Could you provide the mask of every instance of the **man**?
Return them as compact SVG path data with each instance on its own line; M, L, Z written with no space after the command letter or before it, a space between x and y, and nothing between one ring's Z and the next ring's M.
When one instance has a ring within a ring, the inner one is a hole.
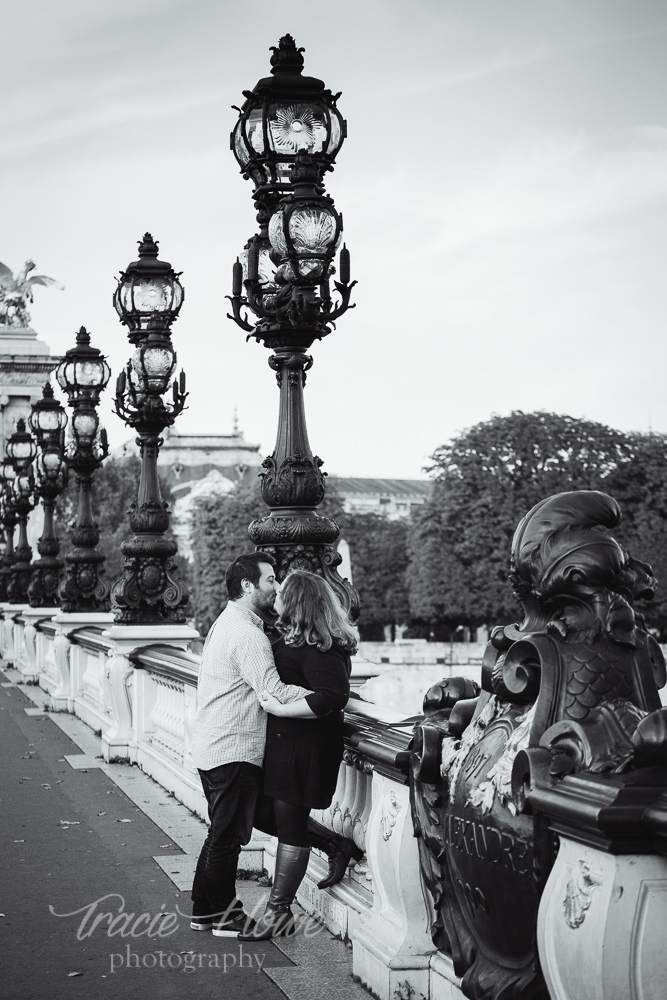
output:
M235 937L248 923L235 890L238 858L242 847L250 840L256 806L261 794L266 717L256 696L266 689L282 703L298 700L312 693L301 687L282 684L276 670L269 641L263 630L262 613L272 610L278 588L273 557L265 553L257 552L238 557L227 570L226 580L230 601L210 630L205 643L199 675L192 749L193 760L198 769L208 805L210 827L198 861L192 891L193 913L191 927L197 930L211 929L216 936Z

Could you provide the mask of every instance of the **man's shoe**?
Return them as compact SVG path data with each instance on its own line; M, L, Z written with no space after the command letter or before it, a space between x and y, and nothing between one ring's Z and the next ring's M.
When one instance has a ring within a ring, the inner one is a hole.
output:
M243 933L250 933L255 924L254 920L243 911L234 911L221 919L212 923L212 932L213 936L224 937L236 937Z
M197 916L193 915L190 922L190 928L196 931L210 931L212 928L214 920L213 916L207 915Z

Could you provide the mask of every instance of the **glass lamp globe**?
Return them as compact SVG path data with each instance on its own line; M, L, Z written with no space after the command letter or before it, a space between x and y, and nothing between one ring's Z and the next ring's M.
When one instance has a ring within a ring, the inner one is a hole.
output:
M68 397L70 403L78 399L87 398L96 403L110 376L110 369L104 357L99 350L90 346L90 335L84 326L77 333L75 348L69 350L56 371L56 378L59 384Z
M145 394L149 392L159 394L163 394L167 389L175 370L177 362L176 354L168 340L151 341L150 338L147 343L135 350L131 358L130 371L130 378L138 393Z
M80 411L74 413L72 420L72 428L76 441L77 445L87 446L91 446L96 436L99 422L95 411Z
M59 442L62 431L67 423L67 413L55 398L52 386L48 383L44 386L42 398L33 404L32 410L29 420L29 425L39 445L43 447L47 442Z
M8 457L13 463L17 473L21 473L29 467L35 457L37 450L35 443L30 433L26 429L26 424L24 418L18 418L16 431L12 434L6 444L6 452Z
M288 280L307 280L316 283L329 274L329 267L341 239L340 223L336 212L326 205L298 205L280 208L272 217L269 224L269 238L275 254L286 266L282 272Z
M346 134L346 124L336 106L337 97L319 79L302 76L304 60L292 37L286 34L272 50L271 76L260 80L252 92L244 91L245 102L231 137L231 147L245 176L252 179L256 189L265 189L284 194L290 189L290 168L299 152L309 152L317 165L320 176L332 166Z
M184 290L176 273L168 262L158 260L158 245L149 232L139 244L139 259L131 263L120 276L113 301L121 322L128 327L132 343L139 343L147 331L154 329L166 329L176 320L184 298Z

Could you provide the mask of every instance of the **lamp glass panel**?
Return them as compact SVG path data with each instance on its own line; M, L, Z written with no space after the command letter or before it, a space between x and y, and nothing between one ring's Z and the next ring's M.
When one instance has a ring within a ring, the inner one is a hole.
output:
M332 251L335 243L337 226L335 217L331 211L323 207L305 206L296 208L289 217L289 234L295 248L298 252L307 251L324 254Z
M258 257L258 277L260 282L264 284L273 284L275 281L275 276L277 268L270 256L271 251L271 247L262 247L259 252ZM247 280L248 276L248 261L249 253L247 249L243 249L240 258L243 270L243 281Z
M11 442L9 446L10 453L13 458L18 461L28 459L32 457L34 453L34 448L32 439Z
M313 153L322 152L326 141L327 129L323 109L317 104L291 102L274 104L269 107L267 116L268 132L271 148L274 152L294 154L306 151Z
M238 160L243 167L247 166L250 156L243 136L242 125L242 119L239 119L235 127L233 136L234 150Z
M0 476L4 481L6 483L11 483L16 477L16 472L11 461L5 459L0 465Z
M134 285L133 292L134 309L141 313L159 313L166 312L171 308L172 289L171 283L163 279L157 278L137 280Z
M151 381L169 379L174 370L176 363L174 352L167 347L163 346L149 346L144 349L143 358L143 365L147 376Z
M276 182L281 185L286 185L291 183L291 177L292 161L277 161L275 165L276 173Z
M287 254L288 250L283 227L283 213L281 208L272 215L269 224L268 233L272 248L276 251L278 255L282 258Z
M60 430L61 425L61 411L54 409L37 409L35 413L37 427L42 431Z
M85 387L92 387L104 384L105 368L104 363L98 359L88 359L86 360L77 362L74 368L74 381L79 385Z
M32 482L30 476L24 474L18 476L14 481L12 489L13 488L14 495L18 498L28 497L30 495L32 487Z
M132 311L133 307L132 295L133 285L132 279L127 279L118 286L118 309L119 315L123 316L123 312L128 312Z
M250 113L247 119L246 130L248 141L255 153L264 154L264 141L262 121L263 117L263 108L255 108Z
M98 422L96 416L88 413L76 413L73 417L74 430L79 437L85 437L92 438L96 434Z
M333 155L337 153L342 143L342 132L340 120L338 115L335 111L330 114L331 132L327 152Z
M56 472L60 469L61 463L60 455L57 452L50 451L42 453L42 465L47 472Z

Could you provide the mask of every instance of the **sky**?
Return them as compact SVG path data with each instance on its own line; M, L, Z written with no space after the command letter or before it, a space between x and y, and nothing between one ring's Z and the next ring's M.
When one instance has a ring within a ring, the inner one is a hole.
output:
M31 325L57 355L73 346L75 330L85 324L117 374L131 353L111 303L116 276L136 255L136 243L147 229L160 243L160 255L181 272L186 298L172 337L190 389L189 408L175 424L180 433L231 433L235 408L245 437L268 454L275 440L279 395L266 350L227 319L232 263L256 228L251 193L228 146L243 92L269 73L270 48L288 31L304 49L305 74L320 77L339 99L349 132L326 186L343 216L357 304L314 349L305 397L311 445L331 474L418 479L434 450L463 429L511 410L546 410L598 421L623 430L667 432L665 333L667 300L667 8L660 0L337 0L293 0L287 5L260 0L34 0L5 7L0 83L0 260L16 271L28 257L66 290L36 288ZM111 409L111 384L101 409L112 447L132 436Z

